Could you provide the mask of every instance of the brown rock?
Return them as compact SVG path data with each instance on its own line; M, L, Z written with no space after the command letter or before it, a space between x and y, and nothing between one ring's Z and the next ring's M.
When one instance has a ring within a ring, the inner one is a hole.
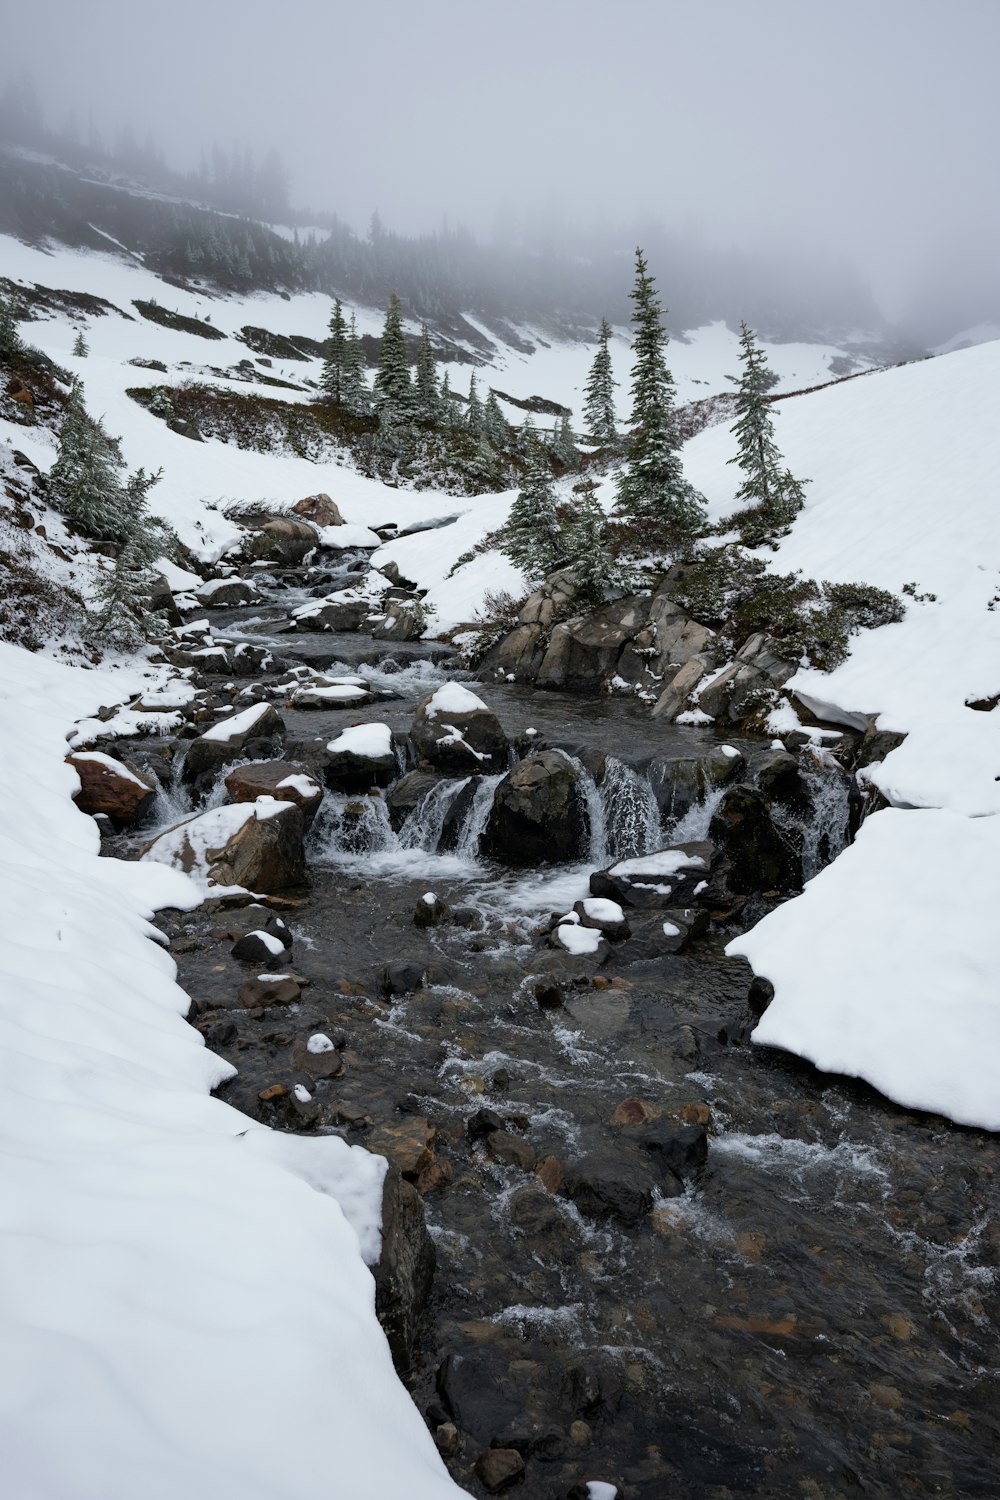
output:
M237 803L256 801L260 796L269 796L279 801L291 802L302 809L307 825L311 822L322 800L323 788L302 766L292 762L275 760L251 763L237 767L225 777L225 784L231 800Z
M449 1422L441 1424L435 1429L435 1442L439 1452L446 1458L454 1455L458 1448L458 1431L454 1424Z
M419 1192L424 1195L444 1188L453 1181L454 1171L451 1161L447 1160L436 1160L423 1170L416 1179L416 1186Z
M259 1006L284 1005L294 1003L301 996L301 989L297 981L290 976L285 975L267 979L259 977L246 981L241 987L239 993L239 1003L248 1009Z
M525 1171L533 1171L537 1162L537 1155L530 1143L513 1134L502 1130L491 1132L486 1138L486 1145L492 1157L505 1165L516 1167Z
M636 1098L628 1098L619 1103L612 1116L612 1123L621 1126L630 1126L647 1124L662 1117L663 1109L647 1101Z
M303 498L291 507L292 512L319 527L339 526L345 523L337 505L328 494L322 492Z
M262 1102L272 1102L286 1097L289 1091L285 1084L275 1083L259 1092L258 1097Z
M705 1102L693 1102L684 1106L676 1112L676 1118L686 1124L701 1126L707 1128L712 1125L712 1114L710 1106Z
M522 1482L525 1474L525 1463L519 1452L514 1449L490 1448L481 1454L474 1465L474 1471L481 1484L490 1493L497 1493L513 1484Z
M549 1194L557 1194L562 1185L563 1181L563 1163L557 1158L547 1156L536 1168L536 1176Z
M892 1385L880 1384L874 1384L869 1387L869 1394L873 1402L884 1410L893 1411L899 1410L903 1404L903 1399L899 1390Z
M155 783L136 768L116 761L101 752L77 752L67 758L67 763L75 769L80 779L81 787L74 799L82 811L90 814L105 813L121 825L132 825L148 808L155 793Z
M366 1142L367 1147L374 1152L385 1156L398 1167L404 1178L414 1180L433 1163L437 1131L424 1117L406 1116L398 1122L393 1121L380 1123L373 1131Z

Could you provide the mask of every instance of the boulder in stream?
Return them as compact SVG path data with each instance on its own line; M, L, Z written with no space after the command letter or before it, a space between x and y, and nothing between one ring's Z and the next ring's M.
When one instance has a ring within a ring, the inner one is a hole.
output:
M73 767L80 779L80 789L73 797L81 811L91 814L107 814L118 826L129 826L137 822L149 808L155 795L156 783L152 777L133 766L120 762L99 751L78 751L68 757L67 763Z
M545 751L521 761L498 785L483 837L483 851L506 864L521 867L583 858L589 846L590 830L578 770L568 756L559 751Z
M292 803L263 797L251 803L227 804L192 817L155 837L141 852L141 858L157 861L182 870L204 886L236 886L266 894L301 885L306 881L303 842L305 826L302 811Z
M605 898L630 908L660 910L681 905L697 893L697 888L706 882L716 858L715 846L709 841L693 841L620 861L607 869L591 874L590 885L592 896Z
M280 760L253 762L235 769L226 776L225 784L231 800L236 803L252 802L263 796L293 803L301 809L307 824L312 823L324 794L321 784L297 763Z
M217 772L221 767L238 759L252 758L252 748L272 745L283 732L283 722L273 706L266 703L258 703L218 722L190 743L185 756L183 772L185 781L192 782L207 773Z
M732 890L742 893L757 891L790 891L800 889L802 884L802 852L773 821L764 795L754 786L738 784L726 791L710 826L710 837L717 843L727 862L726 883Z
M433 766L452 774L500 772L507 766L509 753L507 737L497 718L482 700L458 682L449 681L421 700L417 707L411 730L411 737L419 757Z
M366 791L374 787L387 787L395 778L399 769L389 726L383 723L367 723L347 728L327 746L328 760L324 772L327 784L332 790L345 793Z

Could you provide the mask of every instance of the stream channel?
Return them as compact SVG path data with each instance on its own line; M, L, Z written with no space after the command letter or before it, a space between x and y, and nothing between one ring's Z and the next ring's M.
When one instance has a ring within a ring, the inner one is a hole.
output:
M707 834L712 799L675 816L649 765L719 748L714 730L659 724L631 700L582 698L487 683L474 685L519 748L561 746L586 768L592 847L584 864L513 871L485 861L477 848L496 778L484 778L446 852L436 849L457 782L429 793L395 829L382 798L327 794L307 839L309 886L283 914L295 937L290 968L307 983L294 1004L244 1008L236 996L252 970L230 955L238 911L161 914L196 1026L239 1072L219 1093L239 1108L279 1129L332 1131L391 1156L418 1187L437 1258L434 1283L405 1378L457 1481L473 1495L489 1494L472 1467L490 1445L522 1453L525 1500L562 1500L589 1479L616 1485L627 1500L713 1500L717 1497L997 1497L999 1493L997 1138L897 1108L867 1088L749 1043L748 965L725 956L725 944L774 903L762 895L680 952L624 963L612 951L601 961L554 950L538 930L588 892L588 874L615 859ZM381 643L360 635L277 633L291 607L309 597L300 587L272 588L267 607L213 612L212 626L227 637L268 643L287 663L358 674L389 697L359 709L292 711L277 697L291 760L355 723L376 719L405 734L418 699L457 673L447 646ZM193 811L176 770L186 741L114 746L159 768L158 824L165 827ZM652 1170L644 1141L667 1124L707 1128L707 1156L676 1176ZM812 870L846 838L846 796L817 797L812 825L800 830ZM413 911L429 891L446 901L459 920L418 929ZM334 1064L319 1078L301 1044L318 1031L335 1040ZM412 965L424 980L413 992L386 996L388 964ZM581 1171L602 1183L610 1214L564 1188ZM280 1341L262 1356L261 1379L284 1380ZM734 739L751 779L766 742ZM536 994L540 980L557 982L564 1003L543 1009ZM132 855L155 829L107 845ZM606 757L601 788L592 769Z

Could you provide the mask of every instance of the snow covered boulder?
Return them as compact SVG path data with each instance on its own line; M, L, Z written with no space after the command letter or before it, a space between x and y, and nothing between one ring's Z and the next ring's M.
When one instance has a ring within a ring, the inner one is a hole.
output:
M509 753L506 735L497 718L480 698L457 682L448 682L421 700L417 707L410 736L421 759L453 775L502 771L507 765Z
M294 504L291 508L293 514L321 528L344 525L344 521L337 505L328 494L321 492L314 495L305 497Z
M386 787L396 778L399 769L389 726L383 723L370 723L349 727L327 745L328 760L325 769L325 779L330 789L340 792L363 792L375 787Z
M213 887L239 887L267 894L306 883L303 841L305 827L302 811L292 803L265 798L249 803L230 804L211 809L165 831L144 848L140 857L180 869L210 893Z
M133 766L117 761L104 753L80 751L68 757L68 762L77 772L81 785L74 799L81 810L90 814L106 813L117 825L126 826L136 823L150 807L156 788L154 780Z
M294 688L288 701L290 707L301 710L321 709L356 708L373 701L374 696L363 679L346 677L342 678L324 678L320 677Z
M333 596L301 606L293 612L294 627L298 632L338 631L351 632L359 630L372 613L372 600L345 589L343 597Z
M715 845L706 841L684 843L619 862L605 870L596 872L589 877L592 896L604 898L634 909L658 910L680 905L696 893L697 887L706 883L716 857Z
M312 822L322 800L323 790L319 782L300 765L287 761L275 760L253 763L236 768L225 777L225 784L231 800L236 803L254 802L262 796L292 803L301 809L307 825Z
M283 723L275 709L267 703L259 703L220 721L190 743L186 752L183 772L185 780L192 782L207 773L215 772L223 766L239 758L252 758L254 749L260 746L272 746L283 732Z
M426 627L426 620L416 606L419 601L415 598L389 599L384 606L384 613L373 622L371 633L374 639L405 641L420 638Z
M234 607L257 603L262 597L251 581L238 577L212 579L201 584L194 592L198 605L202 607Z
M629 936L629 927L623 908L617 903L606 898L593 897L577 901L574 905L573 910L582 926L600 932L612 941L619 941Z
M589 846L590 830L576 765L561 751L544 751L524 760L499 783L483 837L484 852L508 865L523 866L581 859Z
M740 783L726 792L710 825L710 835L724 855L727 864L726 883L731 890L741 893L757 891L794 891L802 888L802 852L772 820L766 799L757 788Z

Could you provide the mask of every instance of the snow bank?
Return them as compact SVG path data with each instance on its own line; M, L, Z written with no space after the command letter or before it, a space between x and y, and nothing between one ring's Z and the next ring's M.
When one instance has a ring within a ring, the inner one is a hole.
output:
M266 1131L208 1093L231 1072L182 1019L187 1006L170 958L148 935L155 906L193 906L198 895L187 878L163 866L99 859L97 827L70 802L79 780L63 759L70 720L147 685L140 676L74 670L0 644L0 757L8 797L0 838L5 936L0 952L0 1343L0 1463L11 1494L100 1500L306 1500L325 1485L359 1500L398 1495L436 1500L459 1493L446 1475L422 1421L396 1378L374 1311L373 1282L360 1253L375 1250L383 1161L334 1138L298 1139Z
M846 662L830 674L801 669L788 685L811 709L828 719L861 729L876 714L878 728L905 733L904 743L863 774L896 808L928 811L875 814L855 846L806 890L733 946L776 985L776 997L754 1037L867 1080L901 1103L942 1111L964 1122L1000 1128L994 1085L1000 1062L995 915L986 907L979 881L996 882L984 850L1000 841L1000 713L970 708L1000 695L999 509L996 477L1000 470L1000 343L994 342L849 382L778 405L777 439L794 474L810 480L804 509L773 559L775 567L835 581L865 581L896 591L913 586L905 621L859 635ZM708 496L713 519L732 509L734 444L727 428L699 434L686 448L686 472Z

